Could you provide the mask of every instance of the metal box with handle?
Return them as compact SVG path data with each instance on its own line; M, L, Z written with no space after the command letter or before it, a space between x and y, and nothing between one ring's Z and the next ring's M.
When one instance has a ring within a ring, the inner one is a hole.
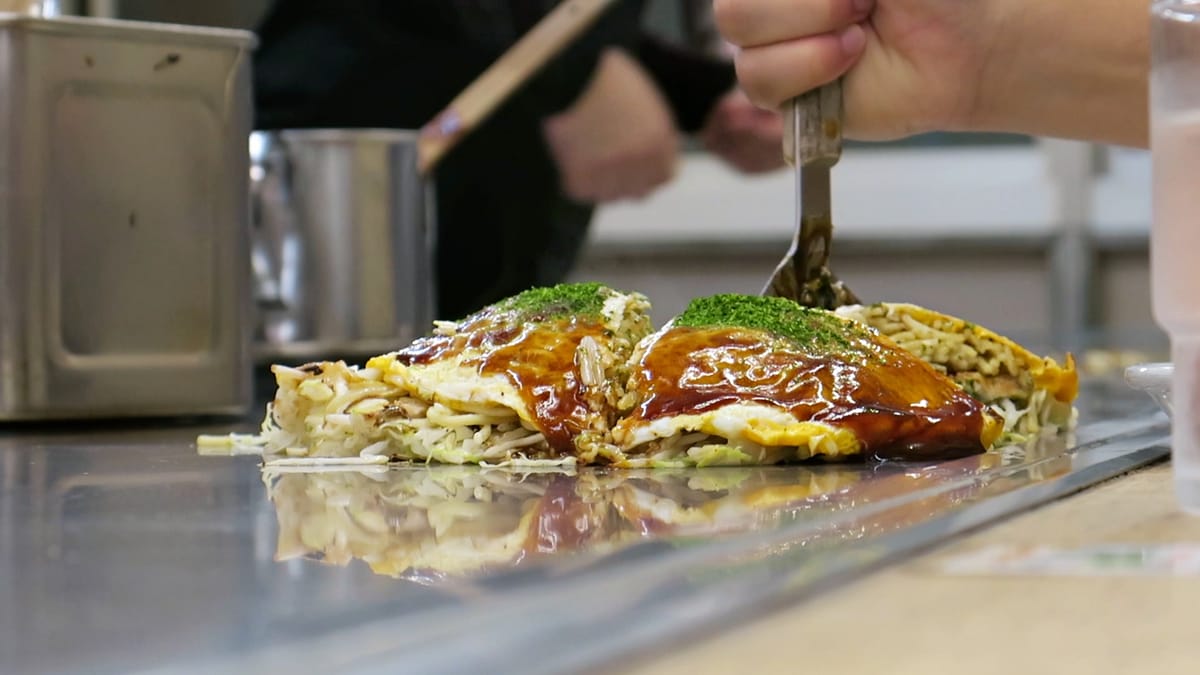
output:
M250 350L251 310L246 139L251 127L249 56L254 37L246 32L108 20L52 18L0 12L0 420L117 417L234 413L246 410L252 395Z

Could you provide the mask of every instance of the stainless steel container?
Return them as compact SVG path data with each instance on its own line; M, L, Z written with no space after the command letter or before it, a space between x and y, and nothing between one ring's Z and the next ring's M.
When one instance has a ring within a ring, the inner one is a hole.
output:
M89 19L46 19L0 13L0 420L231 413L245 410L251 399L249 242L246 138L250 131L250 82L247 56L254 38L247 32Z
M331 357L355 358L394 350L429 330L434 315L433 250L435 231L433 188L417 171L417 134L411 130L338 130L257 131L251 138L254 245L254 264L261 306L255 351L261 360L290 362Z

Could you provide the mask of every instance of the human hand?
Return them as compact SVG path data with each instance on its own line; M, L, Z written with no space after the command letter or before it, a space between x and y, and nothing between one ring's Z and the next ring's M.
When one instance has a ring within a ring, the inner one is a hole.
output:
M679 136L667 103L647 73L632 58L617 50L609 50L603 54L590 84L572 107L543 121L543 133L560 173L563 191L572 199L583 202L603 202L642 197L674 177L679 147Z
M936 129L959 129L969 127L979 102L979 85L987 78L997 22L989 8L997 3L950 0L715 0L714 9L718 25L728 39L742 49L736 58L739 81L756 103L775 108L787 99L845 75L844 88L847 135L864 139L889 139Z
M763 109L755 105L741 89L735 89L720 99L714 107L698 137L705 148L743 173L761 173L781 168L785 165L782 149L782 119L778 112Z
M752 99L768 108L844 75L845 133L849 137L867 140L887 140L930 131L1001 131L1137 145L1147 143L1147 69L1149 34L1145 4L1128 0L1092 0L1086 3L1021 0L714 0L715 19L725 37L741 49L736 58L739 80Z

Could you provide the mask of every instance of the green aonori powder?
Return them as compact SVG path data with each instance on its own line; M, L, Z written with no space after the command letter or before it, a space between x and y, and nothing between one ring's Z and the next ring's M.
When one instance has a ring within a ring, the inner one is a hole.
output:
M494 311L505 312L512 312L535 319L545 319L572 316L600 316L605 302L610 294L605 286L599 283L590 282L585 283L561 284L549 287L533 288L501 301L494 306Z
M853 346L853 341L869 337L859 325L841 319L828 311L803 307L788 299L734 294L720 294L693 300L681 315L675 318L673 325L684 327L732 327L765 331L804 346L823 349L838 348L845 349Z

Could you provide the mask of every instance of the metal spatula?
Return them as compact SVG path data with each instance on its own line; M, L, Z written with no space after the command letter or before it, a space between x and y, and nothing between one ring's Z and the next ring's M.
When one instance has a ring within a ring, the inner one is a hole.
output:
M841 84L840 80L790 100L784 107L784 154L787 162L795 168L797 208L797 228L791 247L761 294L790 298L805 306L831 309L860 301L831 271L828 265L832 232L830 172L841 156L843 107Z

